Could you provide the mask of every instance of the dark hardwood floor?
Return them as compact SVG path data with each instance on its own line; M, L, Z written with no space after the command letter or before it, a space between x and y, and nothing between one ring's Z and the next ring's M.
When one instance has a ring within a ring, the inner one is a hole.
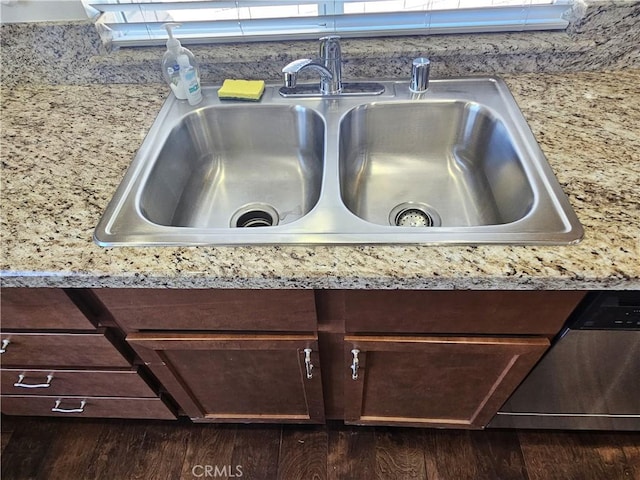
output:
M640 433L517 431L464 431L396 428L348 427L336 422L325 426L195 425L186 421L164 422L13 417L2 417L2 479L56 479L67 480L90 479L152 479L241 478L249 480L302 479L354 480L359 479L416 479L461 480L465 479L596 480L640 479Z

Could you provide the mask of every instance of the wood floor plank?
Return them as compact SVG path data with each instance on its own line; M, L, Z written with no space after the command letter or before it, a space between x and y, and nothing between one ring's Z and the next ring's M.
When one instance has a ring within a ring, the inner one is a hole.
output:
M180 477L187 450L187 440L191 426L185 426L171 422L159 422L150 425L145 429L143 441L139 452L135 460L135 465L130 478L135 479L174 480Z
M280 447L281 435L281 426L239 426L237 430L231 465L234 469L240 468L244 478L248 478L252 480L272 480L276 478L278 466L278 456Z
M85 478L98 479L124 478L131 479L136 468L138 456L143 453L144 441L147 427L144 422L114 422L102 431L98 440L98 445L91 456Z
M477 473L477 466L475 462L475 455L469 434L465 431L453 431L425 430L423 440L423 445L426 469L426 477L430 480L442 480L453 478L462 480L474 478Z
M551 478L559 480L628 480L629 478L625 473L626 458L622 449L610 434L597 432L561 432L519 431L518 436L530 480L545 480Z
M181 475L181 479L192 479L213 472L214 478L223 479L228 479L231 472L235 472L232 460L237 430L234 425L194 425L189 435L187 449L183 463Z
M376 465L375 478L383 480L402 480L417 479L422 480L427 478L422 438L422 431L419 429L389 428L375 430L375 443Z
M97 447L100 436L104 428L109 426L104 421L84 422L67 421L58 423L55 428L55 435L38 478L45 480L56 480L81 479L86 478L90 460Z
M2 431L0 434L1 439L1 443L0 454L4 453L5 448L9 442L13 432L9 431Z
M85 478L96 479L126 478L131 479L174 479L179 478L186 452L186 448L189 426L184 426L171 422L147 422L118 421L109 424L98 438L98 443L90 459Z
M285 426L282 431L278 467L278 480L327 480L327 466L328 444L327 432L325 427L299 427Z
M333 480L369 480L374 478L376 465L374 428L369 427L339 426L329 429L328 436L328 450L327 467L329 478Z
M23 421L24 417L9 416L2 414L0 417L0 432L5 433L9 433L13 432L17 421L19 425Z
M477 467L477 474L473 480L500 478L502 480L529 480L524 459L516 431L470 431L468 433L471 439Z
M3 452L0 467L3 478L19 480L37 478L44 462L46 455L56 433L56 422L48 419L37 419L27 418L14 429L9 442Z
M427 479L432 480L440 480L452 478L463 480L490 480L498 478L502 480L528 480L526 469L516 433L507 431L461 431L425 430L424 437L425 462L427 467Z
M625 478L632 479L640 479L640 433L631 432L627 433L616 433L615 436L618 444L622 449L625 459Z
M2 439L2 444L0 450L0 454L4 453L4 449L9 443L14 428L15 422L13 417L6 415L0 415L0 436Z

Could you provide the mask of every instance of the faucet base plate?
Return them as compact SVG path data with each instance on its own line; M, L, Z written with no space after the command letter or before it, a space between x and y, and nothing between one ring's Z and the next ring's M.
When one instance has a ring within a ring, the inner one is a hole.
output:
M373 82L347 82L342 84L342 91L337 94L322 94L319 84L300 84L293 87L280 87L279 92L282 97L321 97L341 96L380 95L385 92L385 88L382 84Z

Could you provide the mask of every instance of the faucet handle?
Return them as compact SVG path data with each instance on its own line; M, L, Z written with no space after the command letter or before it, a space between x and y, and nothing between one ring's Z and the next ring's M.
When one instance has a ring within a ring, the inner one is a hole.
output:
M340 59L341 55L340 36L331 35L320 38L320 52L319 57L325 60L332 59Z

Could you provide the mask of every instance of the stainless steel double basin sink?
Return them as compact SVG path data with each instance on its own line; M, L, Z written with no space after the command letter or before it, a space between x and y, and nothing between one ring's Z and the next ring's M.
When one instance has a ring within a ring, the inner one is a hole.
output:
M94 232L95 241L101 246L170 245L328 244L567 244L581 240L581 226L506 85L498 78L433 79L426 94L411 94L406 82L382 82L385 91L379 95L282 98L277 87L267 87L260 102L219 101L216 87L204 87L205 101L196 108L169 96Z

